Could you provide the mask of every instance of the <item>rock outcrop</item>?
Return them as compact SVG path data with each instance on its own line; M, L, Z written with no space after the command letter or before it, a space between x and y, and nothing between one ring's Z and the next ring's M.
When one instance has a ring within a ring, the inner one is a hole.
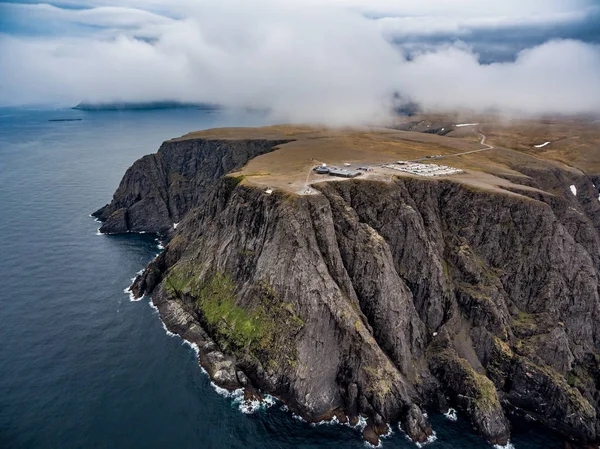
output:
M527 183L540 189L515 193L477 189L446 180L399 178L390 183L361 180L315 183L318 195L300 196L277 190L269 195L243 178L225 175L253 157L276 147L281 141L225 141L195 140L165 143L158 154L144 157L128 170L111 204L97 211L105 232L149 231L169 235L169 245L133 283L135 295L151 294L168 329L199 345L201 362L216 383L224 387L262 390L283 399L291 409L311 422L338 416L355 423L360 415L369 418L365 436L372 442L387 429L386 423L399 423L414 441L425 442L432 432L423 408L449 405L462 410L485 441L505 445L511 435L505 411L516 406L567 437L583 444L597 441L600 434L600 232L600 204L590 178L570 172L528 171ZM577 197L570 192L569 184L577 184Z
M174 224L178 223L191 208L198 205L214 182L227 173L240 168L256 156L272 151L278 145L289 142L289 140L275 141L261 140L239 141L190 139L165 142L156 154L147 155L139 160L126 173L111 202L92 214L104 223L100 230L104 233L149 232L166 235L170 235Z

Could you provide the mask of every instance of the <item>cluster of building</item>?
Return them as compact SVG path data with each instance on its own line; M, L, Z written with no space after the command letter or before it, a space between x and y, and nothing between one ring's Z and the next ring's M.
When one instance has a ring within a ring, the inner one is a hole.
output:
M319 174L327 174L331 176L334 176L346 178L354 178L363 174L360 170L343 169L335 167L331 167L326 165L321 166L317 166L312 170Z
M397 161L396 163L384 165L382 166L385 168L396 170L407 173L420 176L430 177L451 175L461 173L463 173L463 170L447 166L432 164L415 163L403 161Z

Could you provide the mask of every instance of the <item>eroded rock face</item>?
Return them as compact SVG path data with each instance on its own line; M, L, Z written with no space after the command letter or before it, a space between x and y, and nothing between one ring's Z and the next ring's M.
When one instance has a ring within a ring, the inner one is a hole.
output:
M354 423L361 414L369 419L365 437L375 441L386 423L399 423L414 441L425 442L432 431L422 410L427 404L461 408L481 436L493 444L505 444L511 435L504 407L518 407L570 437L586 444L598 440L600 365L600 299L598 293L600 203L556 194L562 174L531 173L527 181L541 189L551 189L553 194L530 193L530 197L474 189L448 181L401 178L389 184L361 180L317 184L320 195L299 196L277 191L270 195L238 178L221 177L231 165L225 164L206 179L189 164L168 162L196 160L213 142L161 149L161 155L137 163L128 172L112 203L97 213L112 231L161 231L181 220L164 252L136 279L132 288L136 295L151 294L168 328L198 345L201 362L216 383L228 388L257 388L282 398L295 412L312 421L339 416ZM273 147L277 142L254 143L244 153L236 143L229 151L222 141L218 151L251 154ZM181 170L188 187L166 182L162 174ZM577 180L579 196L595 192L584 177Z
M178 223L192 207L197 206L213 183L226 173L243 167L250 159L273 150L276 146L290 141L246 140L219 140L189 139L185 140L165 142L156 154L145 156L136 162L126 173L111 202L92 214L104 223L100 230L104 233L149 232L166 235L170 234L174 223Z

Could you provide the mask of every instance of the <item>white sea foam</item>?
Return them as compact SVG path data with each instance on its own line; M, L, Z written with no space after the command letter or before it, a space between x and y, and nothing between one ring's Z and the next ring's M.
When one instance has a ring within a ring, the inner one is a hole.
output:
M265 410L271 407L277 403L276 399L270 395L265 395L262 400L244 400L244 392L241 388L232 392L233 404L237 406L240 411L245 414L251 414L256 412L260 410Z
M511 444L510 441L505 445L504 446L500 445L494 445L493 447L496 449L515 449L514 445Z
M421 448L436 441L437 440L437 436L435 431L432 431L432 435L429 436L426 441L422 443L416 442L414 442L410 436L406 433L399 423L398 425L398 429L403 433L408 440L414 443L417 447Z
M359 415L358 422L355 426L350 426L352 427L360 430L361 432L367 425L367 419L364 417Z
M199 355L199 348L197 344L182 338L182 344L185 345L186 345L192 348L196 354L197 355Z
M571 185L570 188L571 191L574 196L578 195L577 194L577 189L575 185Z
M393 427L388 424L386 424L388 428L388 431L384 434L379 437L383 439L391 437L394 433L392 428Z
M150 299L148 303L151 308L158 314L159 312L159 310L157 306L153 303L152 299ZM164 321L163 323L161 319L161 322L164 326Z
M129 297L130 302L137 302L141 300L142 298L143 297L138 298L137 299L131 289L131 285L123 290L123 293L127 294Z
M432 434L428 437L426 442L422 443L415 443L419 448L423 447L436 441L437 439L436 433L434 430Z
M449 408L448 410L444 415L447 419L451 421L456 422L458 418L456 410L452 408Z
M98 228L96 234L94 235L100 236L104 235L104 234L100 232L100 228Z
M336 425L341 423L337 417L338 416L332 416L334 417L330 420L323 420L315 423L311 423L311 426L330 425Z
M478 125L480 123L469 123L465 124L459 124L455 125L455 127L459 127L474 126Z
M369 448L380 448L382 447L382 443L380 440L379 443L376 445L374 445L365 440L364 443L365 446Z
M549 141L542 144L536 145L533 146L536 148L542 148L552 143Z
M161 319L161 323L164 330L167 336L171 337L175 337L178 336L178 335L168 330L168 329L164 322L163 323ZM159 310L157 309L156 309L157 311Z

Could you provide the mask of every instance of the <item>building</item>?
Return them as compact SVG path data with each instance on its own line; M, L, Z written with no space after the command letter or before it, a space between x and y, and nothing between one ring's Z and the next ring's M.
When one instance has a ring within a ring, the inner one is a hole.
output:
M357 170L352 170L340 169L334 168L336 169L330 169L329 172L330 175L333 176L348 178L354 178L358 176L362 175L362 172Z

